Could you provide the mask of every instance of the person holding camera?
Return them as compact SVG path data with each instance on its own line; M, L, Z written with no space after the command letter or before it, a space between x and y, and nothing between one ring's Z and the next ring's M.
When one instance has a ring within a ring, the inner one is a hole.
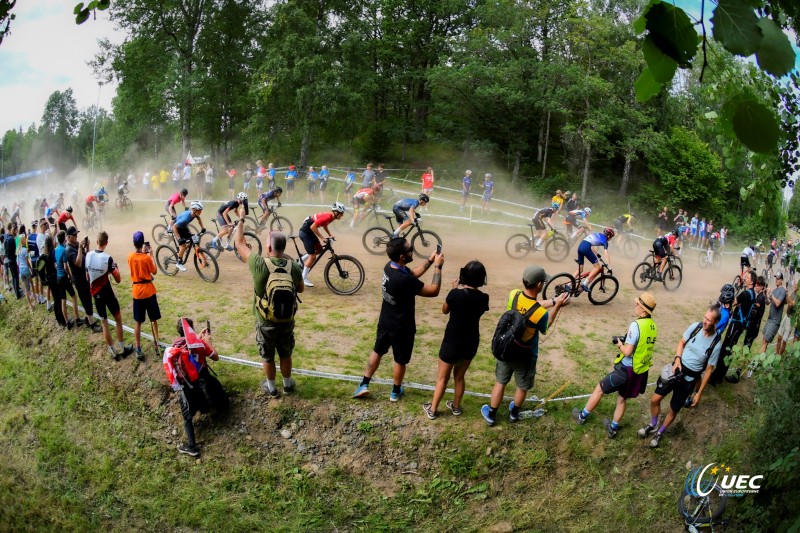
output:
M73 226L67 230L67 244L66 248L67 270L69 271L72 283L83 308L85 317L82 322L95 333L102 333L102 327L98 321L93 317L93 305L85 268L84 263L89 244L88 237L85 237L79 244L78 237L79 230ZM76 316L79 310L76 306ZM80 324L79 318L76 322Z
M665 431L672 423L687 399L695 388L696 379L701 379L700 385L690 406L696 407L719 359L721 350L720 335L716 330L720 317L720 306L715 303L708 307L701 322L695 322L689 326L678 343L673 363L666 365L657 381L656 389L651 399L651 422L638 431L638 437L644 438L655 432L649 445L652 449L658 447ZM669 411L660 427L657 422L661 411L661 400L672 392Z
M139 361L144 361L144 355L141 349L141 326L145 320L145 314L150 320L155 343L158 344L158 321L161 317L160 309L158 303L153 278L157 271L154 254L149 242L145 242L143 232L138 231L133 234L133 244L136 250L128 255L128 263L131 276L133 304L134 330L136 349L136 356Z
M645 391L649 369L652 365L653 352L657 336L657 327L651 316L657 304L651 293L646 292L634 299L634 311L637 317L630 325L626 336L612 336L612 342L619 350L612 372L602 379L595 388L583 410L572 409L573 416L578 424L582 425L595 409L604 395L618 392L613 420L604 419L603 424L606 428L609 439L616 437L620 420L624 416L627 398L634 398Z

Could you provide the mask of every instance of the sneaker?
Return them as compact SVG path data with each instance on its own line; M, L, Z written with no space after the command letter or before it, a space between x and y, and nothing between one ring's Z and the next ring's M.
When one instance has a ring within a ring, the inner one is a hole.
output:
M614 438L615 438L617 434L617 430L612 428L611 421L607 419L603 419L603 424L607 431L608 437L613 439Z
M136 348L136 357L138 361L143 361L145 360L145 356L140 347Z
M653 437L649 444L650 448L657 448L663 435L663 433L656 433Z
M133 353L135 349L133 345L124 345L122 351L120 355L124 358L128 356Z
M582 290L587 293L589 293L591 292L587 284L586 283L582 283L581 286Z
M46 307L47 311L53 311L53 304L49 302L48 302Z
M80 327L84 325L84 320L80 318L77 318L75 321L75 325L76 327Z
M509 421L513 423L519 421L519 415L515 416L513 413L513 409L515 408L515 402L512 400L509 404Z
M113 347L109 346L108 351L112 358L116 361L120 361L121 357L116 351Z
M582 425L586 422L586 417L585 419L582 415L582 410L578 408L573 408L572 411L573 418L575 419L577 424Z
M422 408L429 420L434 420L438 417L437 416L436 412L434 411L432 407L432 403L424 403L423 405L422 403Z
M102 333L103 329L101 323L100 325L99 321L96 321L90 325L90 327L93 333Z
M234 246L231 244L229 244L224 248L228 251L234 251Z
M295 383L294 379L288 377L285 381L283 390L285 394L290 394L294 392L296 383ZM288 385L285 383L288 382Z
M209 246L214 249L217 250L219 249L216 239L212 239L210 242Z
M314 285L311 281L306 278L304 278L303 281L305 286L308 287L314 287Z
M277 398L279 395L278 391L276 387L271 387L267 380L263 380L261 384L261 388L272 398Z
M638 430L638 433L637 433L640 438L644 438L655 431L656 431L657 427L656 425L648 424L648 425Z
M404 387L400 386L400 392L396 393L393 391L390 395L390 400L391 402L395 402L399 401L402 396L403 396L405 392Z
M458 407L458 408L454 406L454 401L452 400L447 400L445 403L446 406L451 412L454 416L460 416L462 413L462 408Z
M186 266L181 262L177 262L176 265L177 269L183 272L186 272L187 270Z
M368 384L360 384L352 395L353 398L363 398L367 397L370 393Z
M180 453L186 454L192 457L198 457L200 454L199 450L195 447L191 447L187 445L181 444L177 448Z
M72 330L75 325L75 321L71 319L67 320L66 326L68 330Z
M480 412L486 422L490 426L494 426L496 421L495 418L491 416L491 409L488 404L484 404L481 408Z

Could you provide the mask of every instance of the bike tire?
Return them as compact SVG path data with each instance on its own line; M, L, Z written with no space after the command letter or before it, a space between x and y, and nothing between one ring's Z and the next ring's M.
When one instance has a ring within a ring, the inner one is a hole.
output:
M163 245L167 245L171 243L172 239L171 235L167 232L167 226L163 224L158 224L153 227L152 231L152 235L155 242Z
M698 259L698 263L701 269L703 269L707 268L708 264L707 259L707 253L703 251L702 250L699 254Z
M261 229L263 229L263 227L259 225L256 219L252 216L245 216L244 219L244 230L249 232L256 233Z
M165 276L175 276L178 272L177 263L178 265L178 258L177 251L169 245L159 245L155 254L157 266Z
M512 235L506 242L505 247L506 254L513 259L521 259L527 256L530 252L533 246L531 238L521 233Z
M365 274L363 266L356 258L348 255L339 255L330 259L327 264L324 271L324 280L329 289L336 294L341 295L351 295L356 293L363 286L365 278Z
M682 282L682 270L676 265L670 265L665 271L663 277L663 284L666 291L671 292L678 290Z
M428 230L419 230L412 238L410 242L416 256L421 259L425 259L428 258L436 251L437 247L442 245L442 240L435 232Z
M201 235L200 243L203 248L211 255L216 259L221 253L221 249L212 247L211 243L216 236L216 232L206 231L202 237ZM207 241L204 237L208 236ZM206 240L205 244L202 243Z
M132 209L132 202L129 197L126 196L124 200L124 205L122 206L126 209Z
M737 294L744 288L743 281L741 275L736 275L733 279L732 284L734 287Z
M262 244L260 240L255 233L249 231L245 231L243 235L244 237L245 245L250 249L251 253L257 253L260 257L262 253ZM236 256L240 261L244 263L245 261L239 253L238 249L234 245L234 252Z
M593 281L589 289L588 298L591 303L595 305L605 305L614 299L619 289L619 282L614 276L603 274Z
M385 255L387 242L392 238L392 233L387 229L380 227L373 227L366 230L362 238L362 243L364 247L370 254L377 255Z
M187 226L190 232L190 234L195 235L199 233L199 231L195 225L194 224L190 224Z
M194 266L200 278L207 282L214 282L218 279L219 273L219 267L215 258L203 248L199 247L195 249L194 260Z
M576 280L570 273L559 273L548 280L543 288L542 294L545 300L550 298L559 296L565 292L569 292L576 287Z
M570 242L560 236L554 236L545 243L545 253L548 259L554 262L561 262L569 255L570 247Z
M678 510L684 518L687 525L694 524L707 524L716 522L721 516L725 510L728 498L727 495L722 494L720 485L715 484L708 496L710 503L711 513L706 513L700 517L700 514L706 506L703 502L704 498L697 497L689 494L685 486L684 487L678 501Z
M623 246L623 253L626 258L631 259L635 258L639 253L640 248L639 243L634 240L630 237L625 239Z
M722 267L722 257L720 253L715 251L713 254L712 260L713 262L713 266L717 269L721 269Z
M288 218L281 216L276 216L271 220L270 225L270 230L276 232L281 232L288 236L293 234L294 230L291 222Z
M123 198L117 197L115 200L115 207L119 209L122 209L124 205L124 200L121 199Z
M652 272L653 268L651 264L645 261L638 264L635 268L632 275L632 280L634 287L638 290L645 290L649 288L653 281Z

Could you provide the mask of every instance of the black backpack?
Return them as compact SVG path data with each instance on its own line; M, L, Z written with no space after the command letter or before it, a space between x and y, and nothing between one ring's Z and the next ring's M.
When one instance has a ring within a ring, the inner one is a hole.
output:
M521 340L525 332L529 320L533 313L541 306L537 301L524 315L517 310L517 304L521 291L515 295L510 309L503 313L499 320L492 338L491 348L493 354L497 360L507 362L513 359L512 353L512 346L515 344L521 347L530 347L531 344L523 344Z

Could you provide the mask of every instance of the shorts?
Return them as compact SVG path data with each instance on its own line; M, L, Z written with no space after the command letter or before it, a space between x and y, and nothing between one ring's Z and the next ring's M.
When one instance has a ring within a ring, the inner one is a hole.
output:
M350 192L351 191L353 187L353 182L346 184L344 191L346 192Z
M219 227L220 231L227 226L228 226L228 222L227 221L224 217L223 215L218 213L216 219L219 225Z
M429 195L432 193L433 189L432 187L430 188L423 188L422 190L423 194Z
M443 363L455 365L465 361L471 361L476 356L478 347L478 342L474 342L469 346L465 346L464 343L459 343L443 342L440 348L439 354L439 358Z
M588 259L590 263L594 265L599 261L592 249L592 245L586 241L582 241L578 248L578 255L577 262L580 266L584 264L584 259Z
M86 279L74 278L73 283L79 299L86 315L91 315L94 313L93 308L93 302L88 281Z
M513 363L496 360L496 382L505 385L509 383L513 374L515 380L515 384L518 389L525 391L532 389L534 384L536 372L536 359L531 357L528 361Z
M773 265L774 261L774 255L767 255L767 257L766 261L768 266L770 267Z
M394 206L392 210L395 215L396 219L397 222L402 224L404 222L409 219L408 213L399 207Z
M792 335L792 319L789 315L785 315L782 320L778 332L778 336L784 341L788 341Z
M697 232L697 228L695 227L691 227L690 232L692 237L696 236Z
M276 350L280 359L291 358L295 344L294 327L295 323L293 321L286 323L256 323L256 342L258 346L260 357L267 363L274 363Z
M542 221L542 220L538 218L534 218L533 221L534 228L538 230L544 230L546 229L545 225Z
M469 195L470 194L469 191L466 191L462 189L461 194L461 195L463 198L467 198Z
M740 258L740 266L743 267L750 267L751 265L750 266L749 256L747 255L742 255Z
M205 182L204 187L205 195L209 196L212 194L212 190L213 184L209 182Z
M257 189L262 189L263 187L263 182L264 182L263 178L258 178L260 179L256 179L256 184L255 184Z
M764 326L763 333L763 337L767 344L771 343L774 339L778 332L781 326L781 323L776 322L768 320Z
M703 230L702 229L699 233L700 238L705 238L706 234L707 233Z
M691 394L694 390L697 380L688 381L685 379L681 379L671 384L663 382L659 376L656 383L655 395L666 396L672 392L672 397L670 400L670 408L676 416L684 405L685 401Z
M484 193L482 196L482 200L484 203L488 203L491 199L492 197L491 193Z
M353 199L353 203L355 207L358 207L366 204L366 199L357 197L354 197Z
M401 365L407 365L410 361L414 345L415 331L397 332L389 332L378 328L373 351L381 357L387 353L390 347L392 349L394 362Z
M191 239L191 232L187 226L181 227L176 225L175 228L179 237L179 239L187 240L187 241Z
M133 299L133 319L140 324L145 322L145 314L152 323L161 319L161 315L157 300L157 295L154 295L148 298L140 299Z
M243 189L244 191L248 191L250 187L250 181L244 181L243 184Z
M95 306L98 317L99 315L103 320L107 320L109 314L113 316L120 311L120 306L111 286L111 282L109 280L97 294L93 296Z
M303 242L305 249L308 254L317 254L322 249L322 245L316 235L305 224L299 231L299 239Z
M319 190L321 191L325 191L327 188L327 181L321 181L319 185Z
M291 191L294 190L294 180L287 180L286 185L287 191Z
M66 223L58 223L58 229L66 232L67 230L67 228Z
M228 189L232 190L235 189L235 180L233 179L229 179L228 185Z
M653 247L654 255L659 258L667 257L668 251L660 240L653 243Z
M618 233L622 233L623 231L623 223L618 220L615 220L614 224L616 229Z
M59 277L57 281L58 289L60 292L62 299L66 299L66 295L73 297L75 296L75 292L69 277Z
M307 189L309 193L317 192L316 191L317 185L315 181L310 181L309 180Z
M624 365L620 362L615 365L611 373L610 373L599 382L601 389L604 394L608 394L621 391L626 387L628 380L628 374Z

